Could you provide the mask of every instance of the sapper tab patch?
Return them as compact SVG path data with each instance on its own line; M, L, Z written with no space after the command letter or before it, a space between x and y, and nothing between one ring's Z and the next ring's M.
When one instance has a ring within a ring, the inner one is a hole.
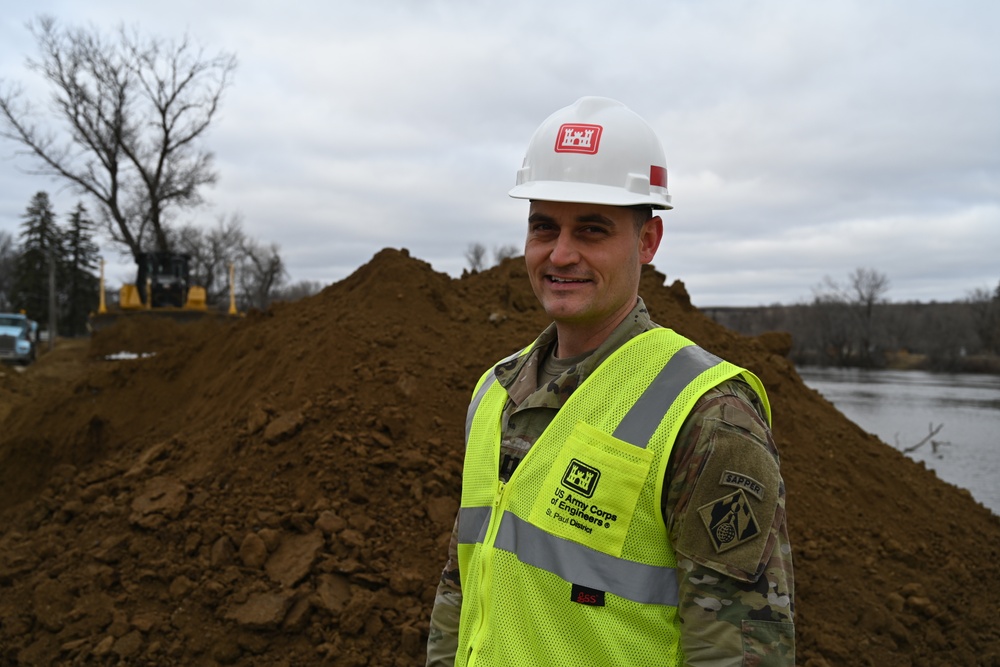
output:
M720 485L741 488L746 490L760 500L763 499L764 486L759 482L752 478L746 475L726 470L722 474L720 481Z
M741 489L700 507L698 511L708 531L713 545L718 554L753 539L762 533L743 490Z

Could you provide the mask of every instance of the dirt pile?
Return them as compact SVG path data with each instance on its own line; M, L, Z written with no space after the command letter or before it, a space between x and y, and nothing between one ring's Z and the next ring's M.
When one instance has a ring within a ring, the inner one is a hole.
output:
M473 383L487 364L528 343L547 322L532 297L522 265L515 259L487 272L452 280L402 251L384 250L348 278L312 298L230 323L204 322L168 331L105 330L93 338L91 354L47 358L0 389L10 411L0 428L0 665L76 664L409 666L422 664L428 616L459 496L464 413ZM664 275L647 270L640 289L655 319L760 375L770 392L789 494L788 507L797 569L799 662L804 665L1000 665L1000 624L995 613L999 592L1000 520L960 491L851 424L801 381L784 355L790 342L778 333L750 340L718 327L692 307L681 284L664 286ZM120 351L157 353L141 360L104 361L103 355Z

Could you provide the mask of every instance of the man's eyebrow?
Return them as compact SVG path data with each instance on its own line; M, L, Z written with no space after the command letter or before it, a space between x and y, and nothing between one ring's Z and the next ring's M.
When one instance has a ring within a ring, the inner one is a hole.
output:
M577 218L577 222L586 223L596 223L605 225L613 228L616 224L615 221L602 215L594 213L580 216Z
M595 223L604 225L610 227L616 227L615 221L605 216L595 213L578 216L575 220L578 223ZM537 212L529 215L528 223L555 223L555 218L546 214Z
M550 216L540 213L533 213L529 215L528 222L531 223L536 223L541 222L550 223L554 222L554 218Z

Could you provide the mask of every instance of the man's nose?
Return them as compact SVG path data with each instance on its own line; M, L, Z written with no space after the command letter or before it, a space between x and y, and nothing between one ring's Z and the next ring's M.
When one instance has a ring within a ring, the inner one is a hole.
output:
M550 260L554 266L566 266L574 264L579 261L579 254L576 248L576 245L569 230L562 230L556 240L550 256Z

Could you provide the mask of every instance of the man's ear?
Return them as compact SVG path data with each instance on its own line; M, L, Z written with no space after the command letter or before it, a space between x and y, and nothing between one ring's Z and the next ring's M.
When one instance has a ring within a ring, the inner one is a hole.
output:
M663 224L662 219L658 216L654 216L645 222L642 227L639 234L639 250L640 260L642 264L647 264L651 262L657 250L662 239L663 231Z

